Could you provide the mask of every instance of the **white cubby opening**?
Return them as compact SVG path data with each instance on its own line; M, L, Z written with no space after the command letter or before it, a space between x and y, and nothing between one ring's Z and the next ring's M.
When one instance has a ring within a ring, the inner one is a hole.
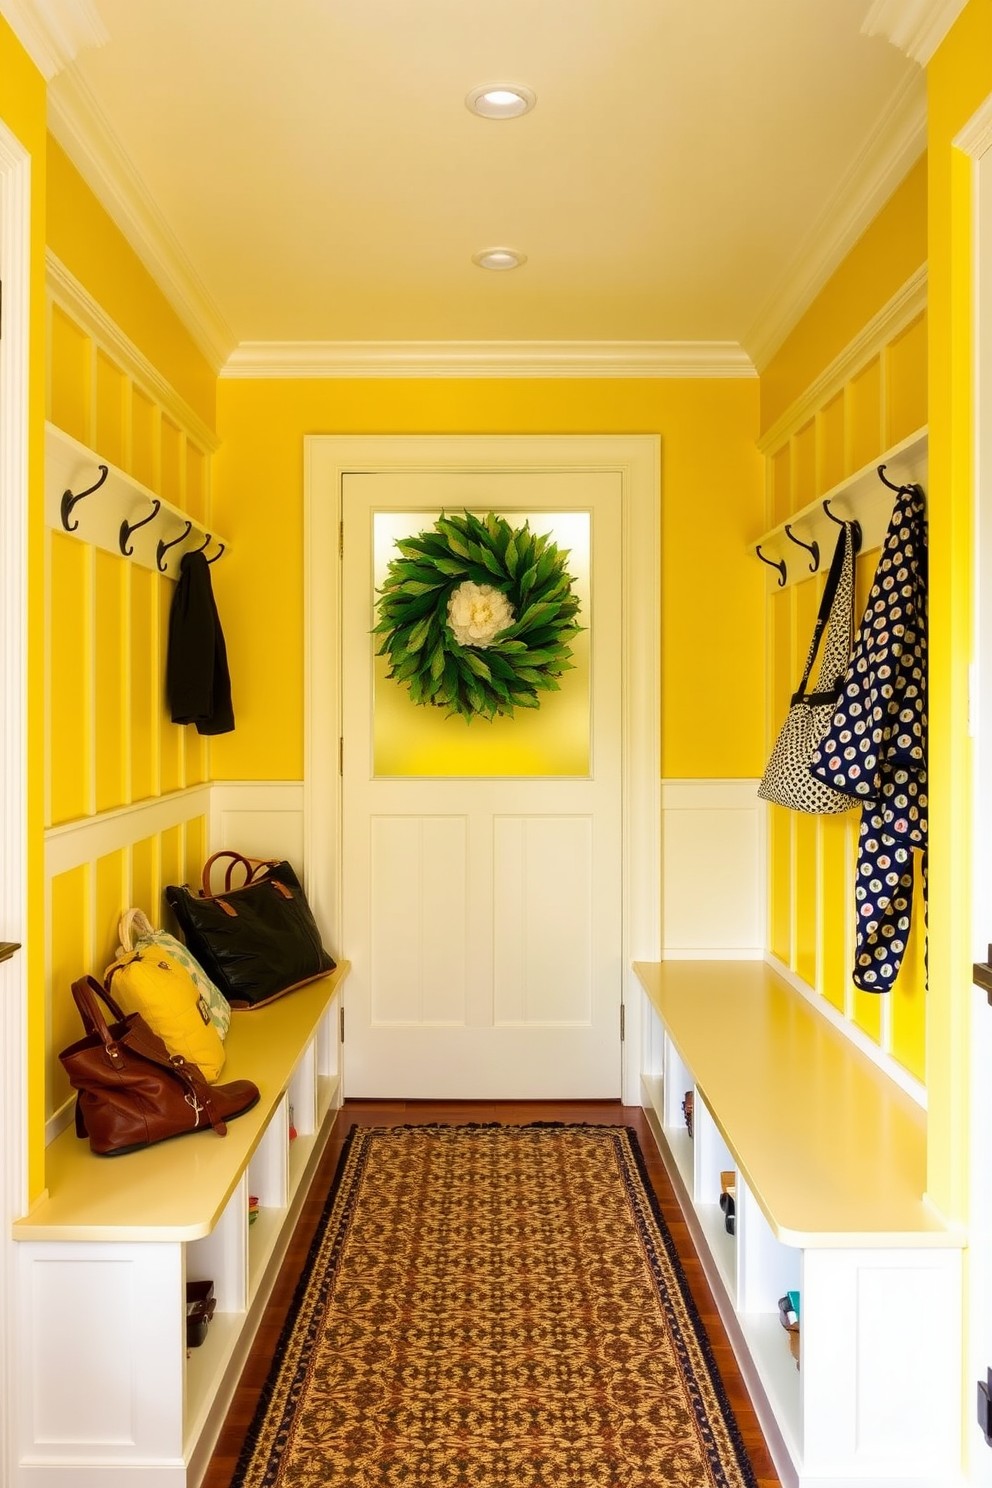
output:
M789 1334L780 1320L778 1300L791 1290L799 1291L802 1306L803 1250L784 1243L774 1234L753 1193L739 1173L737 1184L738 1270L737 1315L760 1378L784 1435L797 1458L802 1457L803 1443L802 1375L791 1350ZM800 1365L802 1331L800 1326Z
M736 1171L736 1163L707 1105L697 1090L694 1107L694 1166L693 1201L697 1216L708 1245L720 1272L729 1297L734 1304L738 1293L736 1236L727 1232L724 1212L720 1207L721 1173L729 1170Z
M683 1108L686 1093L695 1092L694 1080L667 1031L664 1032L663 1121L670 1148L688 1193L692 1197L694 1193L694 1160L693 1141L687 1129Z

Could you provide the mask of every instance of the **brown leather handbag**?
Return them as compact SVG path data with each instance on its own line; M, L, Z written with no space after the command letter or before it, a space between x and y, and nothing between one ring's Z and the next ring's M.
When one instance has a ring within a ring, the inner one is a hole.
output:
M170 1052L137 1012L126 1016L114 1000L92 976L72 983L72 993L87 1035L58 1055L77 1094L75 1118L77 1136L88 1136L92 1150L99 1155L121 1155L182 1134L212 1127L219 1136L226 1135L226 1122L252 1108L259 1100L259 1089L252 1081L240 1080L210 1087L197 1066ZM115 1020L108 1026L99 1002L102 998Z

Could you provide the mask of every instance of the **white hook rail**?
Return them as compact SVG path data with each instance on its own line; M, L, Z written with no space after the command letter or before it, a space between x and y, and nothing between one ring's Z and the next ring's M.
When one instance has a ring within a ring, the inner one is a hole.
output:
M885 477L895 485L920 483L926 489L928 460L928 430L924 427L819 497L757 540L750 549L768 563L768 588L788 587L828 568L836 541L839 520L856 520L862 528L861 553L881 546L891 517L894 495L878 476L878 467L885 466ZM811 553L805 549L817 544L820 560L814 569ZM785 567L784 583L780 577L782 563ZM834 520L825 511L826 503ZM790 529L795 541L790 538L786 526Z

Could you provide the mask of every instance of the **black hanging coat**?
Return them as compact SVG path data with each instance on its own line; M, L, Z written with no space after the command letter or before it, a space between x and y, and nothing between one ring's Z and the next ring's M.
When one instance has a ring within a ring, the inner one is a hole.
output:
M919 485L900 489L835 717L812 758L811 774L863 804L856 881L856 953L853 977L856 986L867 992L884 992L895 982L906 948L913 906L913 849L922 849L923 885L926 892L927 798L927 535L925 496Z
M212 592L209 563L202 553L184 553L170 612L166 683L172 721L179 724L193 723L201 735L214 735L234 731L234 718L225 642Z

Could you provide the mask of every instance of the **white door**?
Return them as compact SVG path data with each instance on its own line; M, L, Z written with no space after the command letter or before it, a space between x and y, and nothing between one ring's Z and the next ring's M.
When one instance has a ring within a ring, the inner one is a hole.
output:
M622 902L622 775L621 640L622 481L618 471L448 472L344 473L341 490L343 515L342 632L343 835L342 944L353 968L347 986L347 1089L351 1096L426 1098L603 1098L620 1096L621 1082ZM430 529L441 510L501 514L514 526L564 535L583 600L575 670L533 711L504 720L446 718L438 708L418 706L374 658L375 593L397 538Z

